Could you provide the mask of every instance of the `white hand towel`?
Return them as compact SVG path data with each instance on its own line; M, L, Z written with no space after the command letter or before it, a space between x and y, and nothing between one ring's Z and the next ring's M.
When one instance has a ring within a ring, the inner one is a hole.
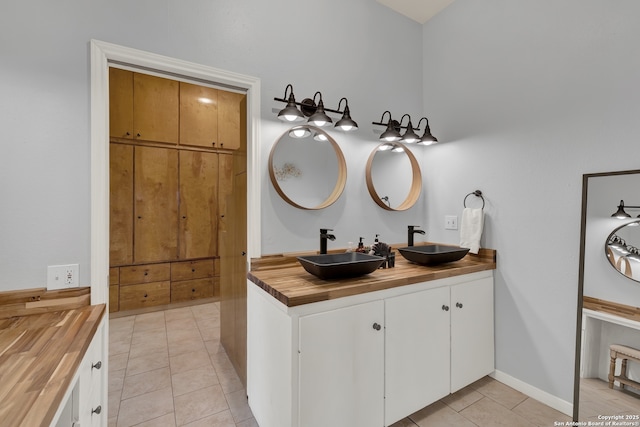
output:
M470 248L470 253L477 254L480 247L480 241L483 229L483 209L475 208L464 208L462 215L460 231L460 246L466 248Z

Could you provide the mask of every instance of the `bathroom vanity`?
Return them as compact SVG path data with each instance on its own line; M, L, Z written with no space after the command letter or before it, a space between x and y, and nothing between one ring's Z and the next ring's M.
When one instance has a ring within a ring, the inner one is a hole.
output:
M286 257L269 257L254 261L248 277L248 399L254 415L260 427L329 426L387 426L492 372L494 368L493 271L495 267L495 251L483 249L478 255L468 255L460 261L429 267L416 265L397 258L395 268L378 270L371 274L357 278L332 281L325 281L312 276Z

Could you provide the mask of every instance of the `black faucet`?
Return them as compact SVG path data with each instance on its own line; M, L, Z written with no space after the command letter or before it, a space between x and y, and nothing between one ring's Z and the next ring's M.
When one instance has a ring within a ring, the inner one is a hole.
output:
M335 236L332 234L328 234L329 231L334 231L331 229L320 229L320 254L327 254L327 239L331 240L335 240Z
M414 244L414 234L416 233L420 234L425 235L425 231L423 230L419 230L415 229L415 228L420 226L418 226L409 225L408 228L408 236L407 238L408 242L408 246L413 246Z

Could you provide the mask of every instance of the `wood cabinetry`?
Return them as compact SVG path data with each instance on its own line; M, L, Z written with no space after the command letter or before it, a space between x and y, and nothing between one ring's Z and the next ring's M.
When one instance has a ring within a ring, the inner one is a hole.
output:
M178 224L178 153L175 149L135 146L134 199L134 263L143 263L170 260L178 259L178 238L177 234Z
M234 167L233 153L241 151L246 164L246 95L114 68L110 68L110 187L110 266L116 269L118 277L110 283L110 311L125 310L220 295L219 236L228 196L232 194ZM157 265L171 266L161 277L150 278ZM246 227L237 229L242 237L232 235L231 242L246 240ZM130 277L132 270L149 269L147 277ZM237 197L246 198L246 185Z
M179 131L179 81L114 68L110 68L110 137L178 144Z
M253 283L248 283L249 316L248 321L249 351L247 387L249 402L257 422L263 427L381 425L388 426L418 410L492 372L494 368L493 311L493 273L488 271L399 287L377 292L287 308Z
M217 148L233 150L239 149L241 145L242 123L241 116L244 116L246 109L246 95L188 83L180 82L180 132L179 141L181 145L187 145L211 148Z

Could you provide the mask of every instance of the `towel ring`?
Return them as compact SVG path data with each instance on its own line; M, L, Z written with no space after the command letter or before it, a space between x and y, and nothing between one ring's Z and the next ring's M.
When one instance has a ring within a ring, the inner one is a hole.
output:
M470 193L466 195L463 201L463 205L466 209L466 201L469 196L474 195L479 198L482 199L482 209L484 209L485 205L485 201L482 195L482 194L481 190L475 190L475 191Z

